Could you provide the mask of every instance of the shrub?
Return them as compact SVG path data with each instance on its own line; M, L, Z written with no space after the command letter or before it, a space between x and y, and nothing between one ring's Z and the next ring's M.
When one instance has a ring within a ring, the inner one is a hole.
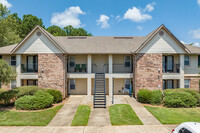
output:
M17 96L18 90L14 89L12 90L11 90L0 93L0 104L3 106L11 105L14 104L14 103L17 98Z
M33 95L39 90L43 90L37 86L24 86L16 88L18 91L17 97L19 98L26 95Z
M155 105L161 104L163 98L163 94L162 94L161 90L153 90L152 93L151 104L157 104Z
M0 93L7 91L5 90L7 89L1 88L0 89Z
M165 92L164 106L169 107L196 107L197 100L196 99L196 98L189 93L188 92L174 91L167 91L169 92Z
M139 102L144 103L150 103L151 101L152 95L152 91L145 89L140 89L137 95L138 99Z
M17 100L16 99L15 105L17 109L28 110L37 110L46 108L51 106L53 102L53 96L48 93L47 92L42 90L39 90L32 96L29 95L25 96L22 97Z
M62 93L58 90L50 89L46 89L45 91L52 95L54 98L53 104L54 103L58 103L62 102Z
M165 95L167 92L174 91L178 92L176 91L181 92L187 92L191 94L193 96L195 96L193 97L197 99L197 106L200 107L200 97L199 93L195 90L190 89L186 88L180 88L178 89L166 89L165 91Z

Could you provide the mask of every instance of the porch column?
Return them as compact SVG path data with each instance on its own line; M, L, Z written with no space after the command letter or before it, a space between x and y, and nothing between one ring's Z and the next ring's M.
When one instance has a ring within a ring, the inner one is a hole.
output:
M180 54L180 88L184 88L184 54Z
M21 71L21 55L16 55L16 70L17 74L16 81L16 86L19 87L21 86L21 81L20 77Z
M87 73L92 73L92 57L90 53L88 56L87 54Z
M113 78L111 77L109 77L109 96L111 97L112 96L113 88Z
M90 77L88 78L87 79L87 96L91 96L91 77Z
M108 61L109 59L109 72L110 74L113 73L113 58L112 54L109 54Z

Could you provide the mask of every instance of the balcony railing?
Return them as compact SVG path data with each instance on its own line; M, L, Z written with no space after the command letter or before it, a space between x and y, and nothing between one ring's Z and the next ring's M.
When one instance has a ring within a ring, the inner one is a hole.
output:
M92 64L92 73L96 73L97 71L97 65L96 64Z
M75 64L72 68L72 65L71 67L69 63L68 67L67 71L68 69L68 73L87 73L87 64Z
M113 73L132 73L133 71L133 66L134 65L130 64L126 66L125 65L124 63L115 63L117 64L113 64Z
M166 64L163 64L163 73L180 73L180 64L174 64L170 65Z
M38 71L38 64L36 63L32 63L34 64L21 64L21 72L24 73L37 73Z

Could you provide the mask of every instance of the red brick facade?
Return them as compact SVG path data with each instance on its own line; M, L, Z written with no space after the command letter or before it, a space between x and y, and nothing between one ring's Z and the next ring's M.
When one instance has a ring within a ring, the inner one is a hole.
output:
M185 77L185 79L190 79L190 89L195 89L193 90L199 91L199 78L197 77Z
M137 54L136 57L136 63L135 70L133 70L133 81L137 82L136 83L135 88L135 94L137 94L138 90L141 89L148 89L152 90L157 89L162 89L162 54ZM134 57L133 59L133 63L135 61Z
M66 93L65 88L65 58L63 54L38 54L38 85L39 87L48 88L56 89L61 91L63 95L63 97Z

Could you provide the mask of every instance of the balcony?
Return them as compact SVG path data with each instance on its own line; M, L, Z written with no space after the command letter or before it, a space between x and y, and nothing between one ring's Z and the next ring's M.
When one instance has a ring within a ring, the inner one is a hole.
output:
M180 73L180 64L163 64L163 68L162 72L165 73Z
M117 64L113 64L113 73L132 73L133 71L133 65L131 64L127 64L127 66L123 63L115 63Z
M21 73L38 73L38 64L36 63L32 63L34 64L21 64Z
M72 65L72 63L70 67L70 64L68 64L68 70L67 68L69 74L70 73L87 73L87 64L80 64Z

